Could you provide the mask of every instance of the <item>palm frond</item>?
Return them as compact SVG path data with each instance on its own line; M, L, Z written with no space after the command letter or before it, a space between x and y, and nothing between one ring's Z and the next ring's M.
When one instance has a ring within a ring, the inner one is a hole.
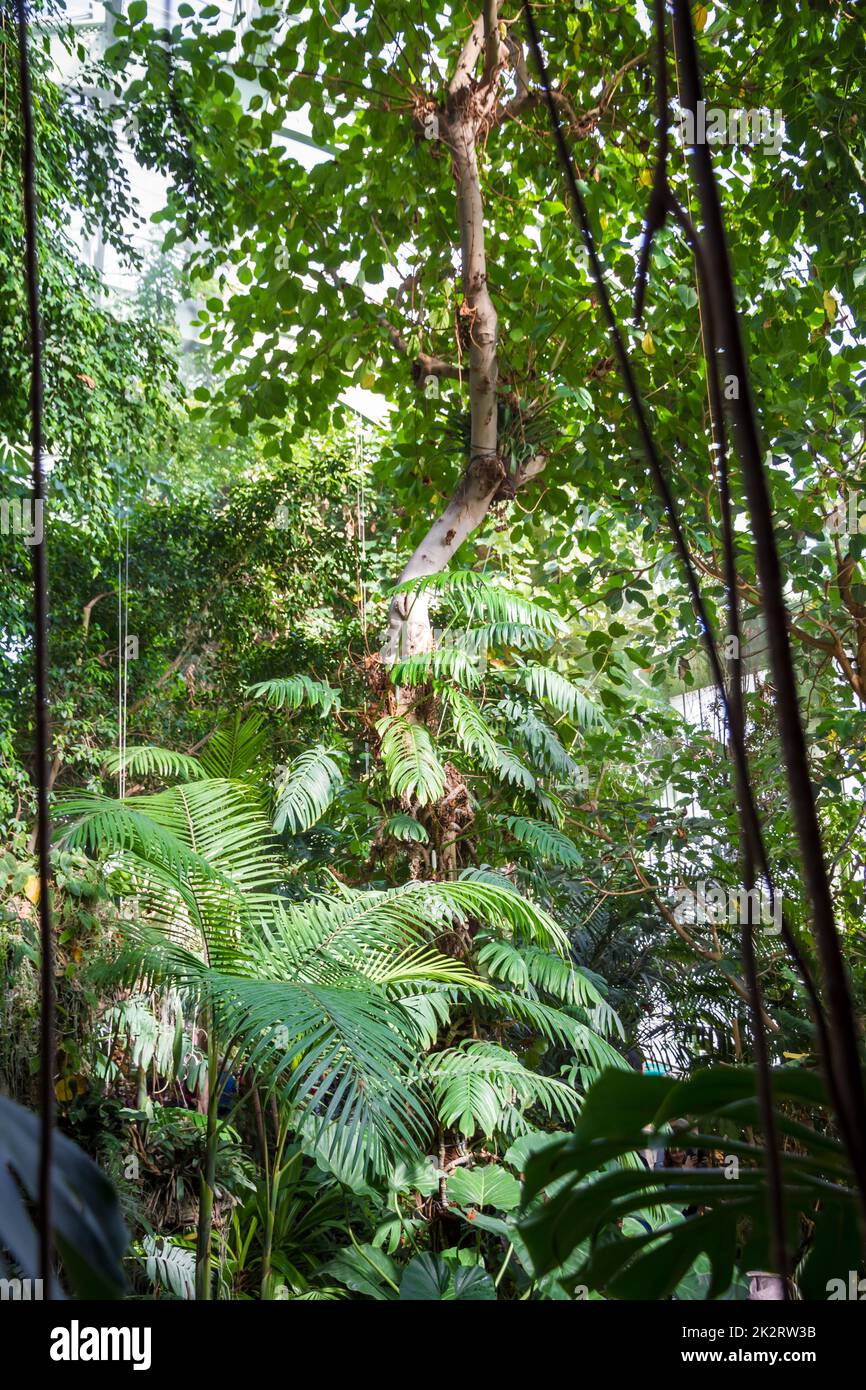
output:
M467 868L457 881L429 885L430 889L447 902L460 908L467 914L503 931L512 933L521 940L551 948L563 954L569 949L567 936L552 916L538 905L525 898L506 881L495 881L482 871Z
M597 987L584 971L573 962L555 954L532 947L526 947L524 953L530 980L534 986L567 1005L577 1005L596 1010L603 1006L609 1008L605 999ZM614 1011L610 1010L612 1017L616 1017Z
M547 861L560 864L568 868L576 868L581 866L582 858L574 842L562 831L548 823L516 815L505 817L505 822L511 834L522 844Z
M170 788L158 793L139 796L134 799L137 812L172 836L233 881L240 889L251 891L273 882L280 874L280 866L273 852L271 830L263 810L250 789L234 781L214 778L197 783Z
M545 631L529 623L496 622L484 624L474 625L466 630L466 638L481 652L493 647L508 647L520 651L527 650L548 649L552 644L552 637Z
M411 815L401 813L388 818L383 827L384 833L404 842L426 843L430 838L425 827Z
M116 750L107 751L103 757L104 766L112 775L116 775L122 770L133 776L180 777L189 781L201 779L208 775L197 757L150 745L126 746L122 754Z
M58 823L57 837L62 847L112 855L134 854L145 862L157 862L170 873L181 877L190 872L198 872L208 877L221 878L220 872L199 854L154 820L140 807L141 797L120 801L97 794L84 792L58 797L56 818Z
M429 1135L429 1118L419 1086L412 1084L417 1046L406 1011L364 980L362 988L351 988L345 979L340 986L289 983L278 979L251 979L210 971L201 980L223 1026L251 1068L268 1077L268 1085L303 1116L314 1117L319 1129L339 1120L337 1135L342 1152L363 1156L366 1162L380 1163L383 1156L417 1148Z
M267 733L263 728L262 716L256 713L243 720L239 714L225 726L211 736L201 754L201 763L210 778L239 779L244 777L254 766L267 743Z
M539 665L518 666L506 677L523 688L536 699L547 701L555 710L583 728L594 727L611 728L602 709L590 699L585 692L550 667Z
M440 1123L446 1127L454 1127L469 1138L479 1130L489 1139L497 1131L512 1133L519 1127L525 1111L536 1107L549 1117L568 1122L575 1120L579 1107L578 1096L567 1083L529 1071L514 1054L492 1043L469 1041L460 1047L433 1054L427 1059L426 1068L431 1083Z
M498 1005L517 1019L529 1025L551 1043L557 1043L570 1049L575 1056L587 1065L600 1070L606 1067L629 1068L626 1059L591 1026L552 1006L541 1001L516 992L487 995L491 1004Z
M535 796L540 812L547 817L548 821L559 829L565 821L566 807L561 797L552 792L541 787L536 787Z
M178 1299L192 1301L195 1297L195 1274L196 1260L195 1249L186 1245L178 1245L165 1238L145 1236L142 1247L143 1251L142 1259L146 1276L151 1285L167 1290Z
M531 771L512 751L497 743L495 761L490 769L503 781L526 791L537 792L537 782Z
M479 707L460 689L453 687L446 687L444 694L450 708L454 732L461 748L469 755L478 755L486 767L496 763L497 757L497 743Z
M175 939L205 950L212 965L235 960L239 942L273 901L270 889L279 876L281 867L273 854L271 828L247 789L235 782L207 780L120 802L97 797L66 798L60 805L61 815L73 820L61 830L62 843L106 854L111 864L126 871L142 917ZM132 933L134 926L126 922L125 930Z
M321 981L307 978L299 970L287 979L286 958L263 941L250 941L250 949L238 951L231 969L215 968L165 934L144 926L130 929L125 957L129 971L150 986L170 984L211 1008L221 1038L230 1039L233 1050L258 1077L265 1091L275 1091L319 1132L336 1122L335 1139L343 1152L373 1164L426 1141L429 1114L415 1073L420 1038L411 1014L380 985L333 955L322 957Z
M482 941L477 954L478 965L493 978L501 980L521 991L540 990L565 1005L583 1007L591 1014L593 1027L608 1033L616 1031L623 1036L622 1025L617 1015L588 974L567 957L533 946L517 946L510 941L494 937Z
M456 645L443 645L431 651L417 653L396 662L390 669L391 682L396 686L413 686L426 684L433 679L454 681L461 685L470 687L479 684L483 675L478 657Z
M529 969L523 951L517 948L512 942L498 938L493 938L484 942L477 951L478 965L492 977L503 981L521 990L527 990L530 985Z
M584 778L583 771L570 755L553 729L532 710L517 700L512 699L499 702L498 708L503 716L512 735L518 737L527 749L534 764L543 774L550 773L560 781L577 787L582 786Z
M338 895L316 897L300 903L283 900L259 914L256 938L247 945L248 957L259 970L266 960L276 964L282 977L326 981L336 978L330 971L352 970L364 975L376 954L397 955L409 948L419 946L459 923L478 922L532 944L566 952L568 945L564 932L550 915L507 886L464 876L458 881L437 883L417 879L383 891L345 890Z
M494 623L524 625L551 637L562 631L564 625L558 615L538 604L517 594L485 576L471 571L448 571L406 581L392 589L392 593L406 592L419 594L432 590L437 594L455 595L470 616L484 616Z
M361 962L365 977L381 985L389 987L432 982L484 994L486 986L468 966L452 957L446 956L429 946L418 946L397 956L384 952L375 953L367 952Z
M341 700L340 691L324 681L318 681L302 673L291 677L258 682L248 687L248 693L254 698L264 700L275 708L299 709L304 704L320 711L322 717L326 717L332 710L339 708Z

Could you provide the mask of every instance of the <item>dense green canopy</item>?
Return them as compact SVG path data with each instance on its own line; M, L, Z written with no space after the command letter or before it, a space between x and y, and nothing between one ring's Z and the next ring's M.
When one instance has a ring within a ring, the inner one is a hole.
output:
M61 1121L120 1184L131 1155L146 1174L125 1212L132 1236L125 1270L137 1289L181 1297L509 1299L745 1297L749 1271L779 1268L768 1210L759 1022L774 1070L791 1274L809 1299L858 1262L855 1182L834 1099L821 1080L819 1029L791 942L823 987L807 881L785 771L751 509L735 457L729 482L742 654L748 762L777 900L757 878L758 1010L742 944L746 895L730 731L567 194L521 5L259 0L247 14L181 2L170 34L155 6L132 0L91 51L47 9L33 54L47 413L52 783L60 970L55 1088ZM865 493L866 63L857 5L735 2L692 10L750 384L723 376L726 403L749 388L755 400L824 855L855 1008L862 1010L866 663ZM538 5L541 47L610 295L715 632L726 633L724 530L707 293L682 220L656 232L640 321L633 300L658 151L656 39L648 6ZM37 976L30 548L4 524L0 704L1 1087L31 1103ZM29 362L23 279L15 28L0 17L0 498L26 496ZM666 32L668 186L702 233L678 51ZM96 235L126 267L134 293L111 292L81 250ZM146 172L166 187L145 254L135 188ZM86 1293L117 1274L106 1266L64 1271Z

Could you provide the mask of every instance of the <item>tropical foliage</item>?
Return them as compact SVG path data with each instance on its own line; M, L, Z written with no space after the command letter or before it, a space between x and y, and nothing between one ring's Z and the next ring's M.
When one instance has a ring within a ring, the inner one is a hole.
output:
M31 13L48 473L45 530L51 581L49 691L58 1047L48 1066L57 1109L54 1236L60 1282L76 1297L410 1301L747 1298L750 1274L784 1268L791 1293L814 1301L861 1264L857 1167L825 1063L815 915L778 726L773 622L788 631L832 909L854 1014L866 1003L863 933L866 586L863 573L866 100L858 8L776 1L690 7L707 105L727 118L710 151L718 179L788 615L765 611L751 496L733 452L721 468L710 307L693 240L704 219L685 134L688 95L666 5L533 6L552 91L606 285L683 529L680 549L646 467L593 273L573 224L522 5L252 0L245 8L181 3L167 33L162 8L137 0L85 31L50 0ZM17 27L0 12L0 499L3 503L0 740L0 1275L36 1279L41 995L30 545L6 514L28 492L29 358L22 265ZM681 560L688 554L716 633L738 612L737 649L720 644L730 682L740 657L744 743L773 891L745 863L730 715L716 689ZM665 130L670 214L654 229L641 322L632 322L641 231L656 202ZM667 106L653 53L661 11ZM730 117L772 115L768 136Z

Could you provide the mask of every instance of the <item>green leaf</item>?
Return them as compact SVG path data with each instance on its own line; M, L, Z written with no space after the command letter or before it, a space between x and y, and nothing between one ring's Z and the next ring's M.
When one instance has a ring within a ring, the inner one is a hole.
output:
M582 728L598 726L609 730L610 726L603 712L582 690L550 667L535 665L517 668L508 678L520 685L537 699L546 701L560 713L565 715Z
M491 1163L470 1168L458 1167L448 1179L448 1198L461 1206L494 1207L500 1210L511 1211L520 1204L520 1185L514 1177L502 1168Z
M383 828L384 833L406 842L425 843L430 839L425 827L412 816L402 813L391 817L387 820Z
M54 1133L55 1152L51 1175L55 1239L62 1252L65 1271L76 1297L83 1299L112 1299L121 1297L126 1284L122 1263L129 1239L113 1188L92 1160L61 1132ZM32 1221L30 1204L36 1202L39 1183L40 1151L40 1129L38 1117L6 1097L0 1095L0 1276L6 1279L19 1271L24 1279L37 1280L40 1276L38 1235Z
M429 731L425 727L402 716L391 716L381 720L375 725L381 741L382 753L391 790L394 795L407 798L415 798L421 806L441 798L445 788L445 772L437 757Z
M543 859L572 868L581 867L582 857L571 839L561 831L546 823L517 816L510 816L505 819L509 830L519 842L526 845Z
M397 1279L399 1272L395 1262L384 1252L371 1245L364 1245L356 1247L348 1247L323 1266L323 1273L328 1274L353 1291L376 1301L389 1301L397 1298Z
M265 700L275 708L299 709L304 704L320 711L322 717L327 717L332 710L340 707L340 692L327 683L312 679L303 673L292 677L259 682L248 687L248 692L253 698Z
M301 754L294 759L277 784L274 817L274 829L277 834L286 829L295 834L308 830L325 814L343 780L343 773L331 750L318 746Z
M405 1270L400 1285L400 1301L492 1301L497 1297L492 1278L478 1266L459 1266L453 1271L441 1257L426 1252L413 1258Z

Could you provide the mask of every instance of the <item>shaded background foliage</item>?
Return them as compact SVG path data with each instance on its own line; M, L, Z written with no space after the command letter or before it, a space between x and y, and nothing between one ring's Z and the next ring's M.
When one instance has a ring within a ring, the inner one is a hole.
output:
M576 258L542 110L534 101L512 118L500 112L480 150L490 289L500 317L500 446L506 469L543 447L547 466L531 486L495 506L453 567L559 617L555 640L528 648L515 630L497 634L481 684L432 666L411 681L433 737L398 783L380 724L394 715L392 687L376 659L391 584L467 466L466 393L450 378L428 397L411 368L421 353L463 363L469 348L450 157L422 128L470 25L429 5L337 5L331 13L280 0L231 32L216 9L180 5L170 55L140 2L118 21L105 66L88 61L87 85L111 94L105 103L56 82L46 53L37 64L49 450L55 789L116 793L118 576L129 548L126 627L140 645L128 668L128 743L197 757L215 732L261 707L247 793L279 829L281 896L303 905L323 889L386 890L418 875L443 880L441 798L459 784L467 790L453 870L485 875L550 913L568 936L563 960L596 985L623 1025L607 1031L620 1054L686 1073L703 1061L748 1062L752 1056L735 931L671 921L676 887L734 875L736 830L729 764L708 705L701 723L678 715L708 681L691 612L634 438L590 280ZM862 18L836 6L778 2L704 10L701 41L708 105L782 111L783 150L731 144L715 148L785 570L812 764L847 958L862 1002L863 762L864 536L828 536L825 524L839 497L863 484L863 319L866 277L862 230L866 128ZM299 1296L430 1297L507 1296L567 1297L580 1269L535 1259L513 1222L530 1147L492 1122L483 1084L465 1111L443 1099L427 1166L375 1175L352 1166L320 1135L270 1112L262 1074L262 1119L247 1105L221 1159L214 1286L229 1295L271 1294L278 1276ZM208 1040L196 1007L151 992L114 1039L104 1016L126 1000L131 981L90 979L87 953L112 961L134 897L105 844L60 861L63 1050L57 1085L63 1118L118 1176L138 1141L157 1148L182 1195L196 1188L205 1162L207 1087L195 1074ZM651 180L653 106L649 36L638 7L577 5L543 11L543 35L620 322L629 319L637 243ZM655 238L646 319L630 338L692 551L718 614L722 571L697 294L689 250L671 229ZM22 1051L34 1019L28 552L4 538L0 814L4 822L5 1086L27 1097ZM13 38L4 19L0 229L0 412L2 495L20 495L27 413ZM743 497L733 496L749 655L748 742L774 870L797 934L808 943L808 921L781 771ZM487 1007L453 995L427 1020L430 1054L481 1040L513 1050L528 1073L585 1091L592 1069L512 1003ZM140 164L169 176L163 254L143 269L139 297L119 306L80 259L70 215L134 262L135 212L117 138L124 129ZM437 945L488 980L594 1024L524 941L495 958L482 920L473 915ZM759 943L773 1059L814 1065L814 1042L801 988L772 936ZM193 1240L153 1220L154 1193L130 1206L141 1287L188 1295L195 1286ZM286 817L280 770L311 753L337 759L309 816ZM303 675L340 691L340 703L260 704L248 687ZM437 620L456 629L501 619L470 584L470 605L443 589ZM344 393L361 388L392 406L385 427L359 432ZM577 689L581 704L526 688L526 667L537 664ZM181 353L174 310L186 298L197 303L197 348ZM126 777L133 798L178 780L145 763ZM325 158L309 163L283 130L306 126ZM530 1107L535 1142L565 1122ZM141 1052L145 1016L165 1031L161 1049ZM688 205L685 159L675 146L672 179ZM676 1293L687 1298L703 1251L696 1247ZM244 1190L242 1152L256 1154L255 1195ZM322 1202L320 1225L299 1226L298 1209ZM270 1177L287 1155L285 1206ZM521 43L517 6L504 6L510 39ZM487 735L516 761L493 767Z

